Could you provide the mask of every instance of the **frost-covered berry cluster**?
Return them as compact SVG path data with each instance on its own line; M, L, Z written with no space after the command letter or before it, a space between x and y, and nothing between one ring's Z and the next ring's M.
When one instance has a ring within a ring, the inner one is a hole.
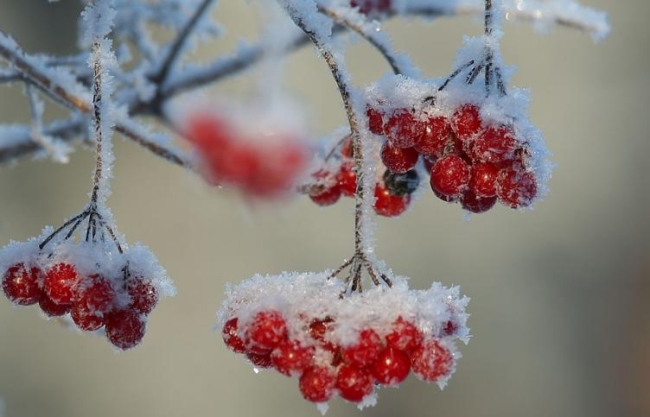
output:
M424 382L436 382L442 389L454 371L459 354L456 347L456 340L468 341L465 307L469 300L459 295L458 288L446 288L436 282L429 290L410 290L404 277L392 278L392 286L377 286L362 292L348 292L346 283L324 273L286 273L276 276L255 276L227 290L227 298L218 314L218 325L228 348L245 356L256 368L272 368L284 375L296 377L303 397L311 402L324 403L337 395L348 401L362 405L375 404L375 391L382 387L397 387L411 372Z
M15 304L23 306L38 304L42 312L49 318L68 314L76 326L83 331L95 331L103 329L108 340L119 349L129 349L140 343L145 333L147 317L157 304L160 297L173 294L173 287L151 252L141 245L136 245L120 252L116 251L113 242L61 242L52 249L52 244L43 246L39 244L52 232L48 228L43 236L24 242L13 242L0 250L0 272L2 279L2 288L7 298Z

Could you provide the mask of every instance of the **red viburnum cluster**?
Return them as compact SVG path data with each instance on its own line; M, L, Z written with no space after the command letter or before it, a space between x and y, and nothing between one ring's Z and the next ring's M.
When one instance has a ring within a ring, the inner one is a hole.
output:
M442 387L454 371L459 356L453 340L460 338L465 341L469 330L465 327L466 315L463 310L467 300L459 297L456 290L443 289L438 283L428 291L411 291L398 279L398 286L391 288L375 288L362 293L352 293L342 298L338 297L345 286L335 279L326 280L326 274L288 274L278 277L255 277L243 283L230 294L221 313L223 339L228 348L243 355L258 368L272 368L284 375L296 377L303 397L311 402L324 403L337 395L348 401L362 405L374 404L374 393L377 387L397 387L412 373L422 381L439 383Z
M528 207L537 196L537 179L527 162L530 152L526 143L518 140L512 125L487 123L482 120L479 107L472 104L465 104L456 108L450 117L435 114L433 109L425 108L418 111L406 108L398 108L388 114L369 106L366 112L368 127L373 134L386 136L381 152L382 161L389 171L400 173L413 169L422 157L426 169L430 175L430 185L435 195L447 202L460 202L463 208L474 213L486 212L498 201L511 208Z
M236 119L208 112L198 112L185 121L184 135L194 146L198 152L204 175L207 181L216 185L232 186L241 190L246 196L264 199L271 199L280 197L292 191L296 180L306 167L311 156L311 151L304 141L290 131L274 130L263 126L258 129L247 119L245 126L238 124Z
M352 149L352 141L349 137L344 139L331 155L338 160L336 164L322 168L312 175L315 184L321 188L317 192L309 196L319 206L327 206L336 203L341 196L354 197L356 193L357 179ZM409 206L412 194L417 188L420 182L418 172L412 168L398 172L385 171L383 176L375 182L374 195L375 199L373 207L376 213L381 216L392 217L402 214Z
M98 242L85 242L81 244L60 244L55 251L41 250L30 240L25 243L12 243L0 251L2 288L6 297L16 305L25 306L37 304L47 317L69 316L78 329L85 331L96 331L102 329L110 343L122 350L129 349L139 344L145 335L147 317L158 303L161 292L168 293L163 280L147 274L151 260L151 253L140 245L117 256L107 254Z

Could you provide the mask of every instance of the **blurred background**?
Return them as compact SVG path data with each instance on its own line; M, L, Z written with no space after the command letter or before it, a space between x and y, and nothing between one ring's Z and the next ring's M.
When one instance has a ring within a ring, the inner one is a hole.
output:
M648 56L650 1L584 0L587 5L608 11L613 31L601 44L594 44L588 35L561 27L541 36L525 24L506 24L503 45L504 60L518 69L511 84L532 89L531 120L544 134L557 166L550 184L551 194L532 211L518 212L498 206L488 213L465 219L459 205L447 205L427 192L402 219L379 219L377 252L398 274L411 277L414 288L428 288L432 279L459 286L471 298L469 323L473 336L446 390L410 378L398 389L381 389L377 406L361 412L341 400L331 401L330 416L543 417L650 416L650 226L650 135L650 60ZM0 301L0 396L6 404L6 417L211 416L319 416L315 407L302 399L296 381L271 371L255 374L247 361L227 350L213 327L226 282L238 282L257 272L278 273L285 270L318 271L338 266L353 250L353 203L349 198L323 210L304 197L283 205L249 207L237 194L209 188L191 174L162 161L128 141L116 140L117 159L110 203L119 226L130 242L141 241L154 251L178 287L178 296L164 300L150 317L146 338L137 349L117 354L103 338L80 334L43 319L37 308L15 308L3 297ZM0 245L38 235L45 225L57 225L84 206L90 186L93 152L81 148L67 165L28 160L0 167ZM75 52L77 19L82 6L76 1L0 0L0 30L11 35L29 52L68 53ZM479 35L482 30L480 20L464 17L438 20L432 24L417 19L391 21L385 25L397 48L409 53L426 77L447 75L463 35ZM310 106L314 135L324 135L345 122L342 106L328 69L311 48L292 54L286 69L288 89ZM203 62L231 50L241 37L252 41L259 35L260 20L251 2L220 1L213 13L226 30L226 37L196 54ZM372 50L358 42L349 50L348 65L358 86L373 81L389 69ZM0 88L0 123L28 121L28 104L20 86ZM231 79L211 91L222 98L248 93L258 74L252 72Z

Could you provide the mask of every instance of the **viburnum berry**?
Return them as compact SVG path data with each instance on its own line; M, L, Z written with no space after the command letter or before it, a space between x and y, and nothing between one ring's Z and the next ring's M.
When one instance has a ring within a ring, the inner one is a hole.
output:
M401 316L393 323L391 332L386 335L385 339L388 346L409 353L419 347L422 341L422 334L413 323L404 319Z
M384 135L384 122L382 113L375 109L371 107L367 107L366 111L366 115L368 119L368 127L371 133L378 135ZM352 154L349 155L351 158Z
M48 269L45 274L43 288L45 294L49 297L51 301L57 304L71 304L75 296L76 285L79 280L79 277L74 267L68 263L61 262L55 264Z
M322 403L327 401L333 396L336 378L329 368L316 366L306 369L302 374L299 380L299 388L304 398L309 401L317 403Z
M410 371L410 358L404 351L388 346L380 352L376 361L371 369L373 375L377 383L389 386L395 386L401 383L408 375Z
M340 199L341 195L341 188L336 184L328 188L326 188L318 194L312 195L309 196L312 201L320 206L328 206L336 203Z
M274 367L281 373L288 376L294 373L304 370L310 365L314 351L314 349L310 347L303 347L298 341L286 339L278 344L271 354L271 359Z
M530 205L537 195L537 184L535 176L532 172L526 171L521 168L520 167L502 169L497 176L497 195L501 203L512 208L526 207Z
M399 196L404 196L409 195L416 191L420 183L419 173L415 170L410 170L405 173L396 173L386 170L383 176L384 183L386 188L392 195Z
M481 213L485 212L489 210L496 204L497 198L496 196L488 197L480 197L475 194L470 190L466 190L460 198L460 200L462 207L470 212L475 213Z
M244 341L246 346L249 351L261 354L264 353L269 353L282 341L287 337L287 328L285 320L280 312L275 310L264 310L255 314L251 321L245 329L244 334Z
M517 145L517 142L513 131L505 125L498 126L490 126L483 130L475 139L471 147L471 152L473 159L493 164L499 164L513 159Z
M237 353L242 353L246 352L246 348L243 341L238 334L238 318L235 317L228 320L224 325L222 331L222 335L224 342L228 348Z
M451 127L447 118L438 116L429 118L424 125L424 129L421 135L417 136L414 146L417 151L423 155L439 157L444 153L447 143L452 140L452 132Z
M273 364L271 357L271 352L259 353L252 351L248 351L246 354L247 359L257 367L260 368L272 368Z
M151 313L155 307L159 299L159 296L157 291L150 281L148 281L141 277L135 277L130 277L127 281L126 287L128 295L132 298L128 307L142 314L147 315Z
M480 132L482 121L480 115L480 111L477 106L470 104L465 104L455 110L451 119L451 127L458 137L463 141L465 141Z
M55 317L62 316L69 312L71 308L71 304L57 304L52 301L47 295L43 294L39 300L39 306L43 312L45 314L49 317Z
M384 132L388 141L395 147L404 148L409 148L414 146L417 137L423 133L424 129L423 123L417 120L413 114L408 109L399 109L390 117L384 126Z
M345 137L341 144L341 148L340 152L342 157L347 158L353 158L354 152L353 146L353 142L352 137L349 136Z
M339 367L337 374L336 387L341 397L352 402L360 402L363 398L372 393L374 385L374 381L372 376L369 371L363 368L345 364L344 364Z
M419 156L418 152L413 148L400 148L392 145L388 142L384 142L381 149L381 159L385 166L391 171L397 173L404 173L412 169L417 163Z
M441 345L439 341L435 340L429 340L424 342L421 346L412 353L411 358L411 367L414 374L420 379L427 382L436 382L450 375L453 367L453 355L447 348Z
M342 164L340 168L337 176L339 188L340 188L342 195L350 197L354 196L356 193L356 172L354 162L349 161Z
M333 324L334 320L330 317L326 317L322 319L315 319L311 321L307 330L308 334L314 339L320 342L325 341L326 335L329 330Z
M124 350L132 348L139 344L143 338L146 330L146 320L137 312L133 310L117 310L106 315L105 322L105 333L109 341L118 348Z
M37 303L41 297L42 293L40 286L42 279L42 271L37 267L27 268L24 263L17 263L10 267L5 273L2 279L2 288L7 298L14 303L20 305L31 305Z
M387 217L394 217L400 215L408 208L411 199L410 195L399 196L397 195L393 195L384 185L376 184L374 196L375 194L374 210L379 215Z
M93 331L101 328L104 324L106 316L115 306L116 294L109 282L105 280L99 275L89 276L90 284L78 290L77 294L70 311L72 319L79 328L86 331Z
M344 362L350 365L361 368L369 366L376 360L378 355L382 348L382 342L380 337L374 329L364 329L359 334L356 342L348 346L342 346L341 354Z
M496 181L499 170L495 165L478 162L472 165L472 173L468 188L478 197L491 197L496 195Z
M458 197L467 187L469 183L471 174L470 166L460 157L456 155L446 155L436 161L432 170L430 181L432 189L445 196L452 197Z

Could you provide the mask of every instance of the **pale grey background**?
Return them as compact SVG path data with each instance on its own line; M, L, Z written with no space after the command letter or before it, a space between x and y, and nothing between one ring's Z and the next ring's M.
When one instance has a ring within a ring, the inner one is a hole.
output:
M472 342L465 348L457 372L444 392L411 378L399 389L381 390L378 407L363 411L365 416L508 417L601 417L650 415L650 317L647 298L650 287L649 194L650 63L648 59L650 2L590 0L584 3L609 11L614 33L598 46L587 36L564 28L541 37L525 25L507 25L503 48L505 60L518 68L513 84L532 88L531 120L544 132L557 164L548 198L532 212L518 213L501 207L466 222L457 205L445 205L429 193L401 220L379 220L378 253L400 274L413 277L413 285L423 289L433 279L460 285L470 298ZM152 315L145 342L136 350L116 355L105 340L69 331L42 319L36 308L17 308L0 299L0 394L7 402L7 417L222 416L318 416L315 406L301 399L296 382L271 371L256 376L244 360L226 350L212 324L226 282L236 282L257 272L335 268L352 251L352 200L321 210L305 198L281 208L247 207L236 194L210 189L189 174L159 160L133 144L118 140L112 206L120 228L131 242L142 241L153 249L179 288L179 295L162 303ZM87 150L75 153L69 165L27 161L0 169L0 245L37 235L44 225L55 225L83 207L89 189L93 154ZM0 29L11 34L29 51L73 52L79 5L75 1L0 0ZM408 51L427 77L447 74L463 34L480 34L480 23L467 17L424 24L418 20L386 24L397 46ZM311 48L292 56L288 70L292 91L315 105L312 120L318 135L344 123L345 119L331 76ZM215 10L230 33L228 39L202 51L204 59L229 49L238 36L253 37L256 20L247 2L223 0ZM357 83L371 82L388 69L370 49L356 45L348 62ZM27 103L19 87L0 89L0 122L27 121ZM253 73L230 82L214 94L234 94L256 78ZM360 415L352 405L335 400L328 416Z

